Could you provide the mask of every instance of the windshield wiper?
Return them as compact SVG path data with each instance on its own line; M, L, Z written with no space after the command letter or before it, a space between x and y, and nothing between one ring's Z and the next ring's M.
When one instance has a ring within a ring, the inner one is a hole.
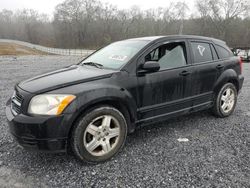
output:
M103 69L103 65L98 63L92 62L86 62L81 65L84 65L94 66L101 69L102 67Z

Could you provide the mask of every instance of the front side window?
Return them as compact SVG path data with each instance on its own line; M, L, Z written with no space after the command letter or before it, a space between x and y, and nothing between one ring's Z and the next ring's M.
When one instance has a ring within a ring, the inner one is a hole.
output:
M141 49L147 45L150 41L134 40L129 40L125 41L122 41L113 43L103 48L87 58L83 61L81 62L82 64L91 62L100 64L103 68L114 69L119 69L131 60Z
M145 62L150 61L156 61L160 64L160 68L161 70L174 68L181 67L185 66L187 64L186 55L186 50L185 43L183 42L175 42L171 43L165 44L155 49L145 56Z
M194 58L194 63L200 63L213 61L213 57L212 52L210 46L210 44L209 43L197 42L191 42L191 46Z

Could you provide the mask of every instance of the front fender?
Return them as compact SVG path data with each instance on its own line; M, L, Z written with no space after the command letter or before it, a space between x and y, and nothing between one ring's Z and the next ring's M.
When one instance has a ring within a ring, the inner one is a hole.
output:
M125 89L123 88L110 87L106 87L104 88L100 88L92 90L90 90L81 94L82 95L78 97L77 102L77 111L82 111L90 106L92 106L95 104L107 101L116 101L122 103L126 108L130 114L132 119L135 120L136 118L136 112L137 106L135 101L131 94Z
M131 124L128 127L131 132L134 130L134 122L136 122L137 118L137 107L135 99L133 97L128 90L125 89L118 86L112 85L110 85L106 83L92 83L88 84L80 84L66 88L65 87L63 92L71 93L75 92L76 96L77 96L76 100L72 103L65 109L64 113L68 113L73 114L70 125L69 126L67 131L70 131L71 125L73 125L76 120L85 112L90 108L94 106L94 105L103 104L107 103L116 106L118 102L120 104L126 109L128 114L123 114L130 117ZM58 93L60 91L53 91Z

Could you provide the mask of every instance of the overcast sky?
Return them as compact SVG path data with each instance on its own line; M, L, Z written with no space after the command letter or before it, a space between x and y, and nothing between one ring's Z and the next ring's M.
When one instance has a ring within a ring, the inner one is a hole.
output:
M29 9L34 9L40 12L40 13L44 13L52 15L55 7L58 4L64 1L65 0L0 0L0 10L5 9L13 10L20 9L28 8ZM139 6L143 9L155 8L160 6L164 7L168 6L170 1L166 0L100 0L103 2L108 2L114 5L117 5L119 9L129 8L134 5L138 5ZM194 1L196 0L186 0L186 3L191 7L195 6L194 5Z

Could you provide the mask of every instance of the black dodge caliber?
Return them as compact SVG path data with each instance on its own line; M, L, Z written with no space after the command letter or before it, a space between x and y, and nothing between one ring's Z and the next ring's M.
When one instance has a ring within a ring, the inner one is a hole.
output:
M83 161L93 163L105 161L114 156L124 145L127 134L133 132L138 125L151 123L164 120L172 117L206 109L210 109L217 116L222 118L231 115L235 108L238 95L242 87L243 81L241 60L233 55L225 42L216 39L196 36L170 36L160 37L152 37L132 39L116 42L95 52L78 64L26 80L16 85L14 93L7 103L6 114L9 123L10 131L20 145L28 149L57 152L72 151L77 158Z

